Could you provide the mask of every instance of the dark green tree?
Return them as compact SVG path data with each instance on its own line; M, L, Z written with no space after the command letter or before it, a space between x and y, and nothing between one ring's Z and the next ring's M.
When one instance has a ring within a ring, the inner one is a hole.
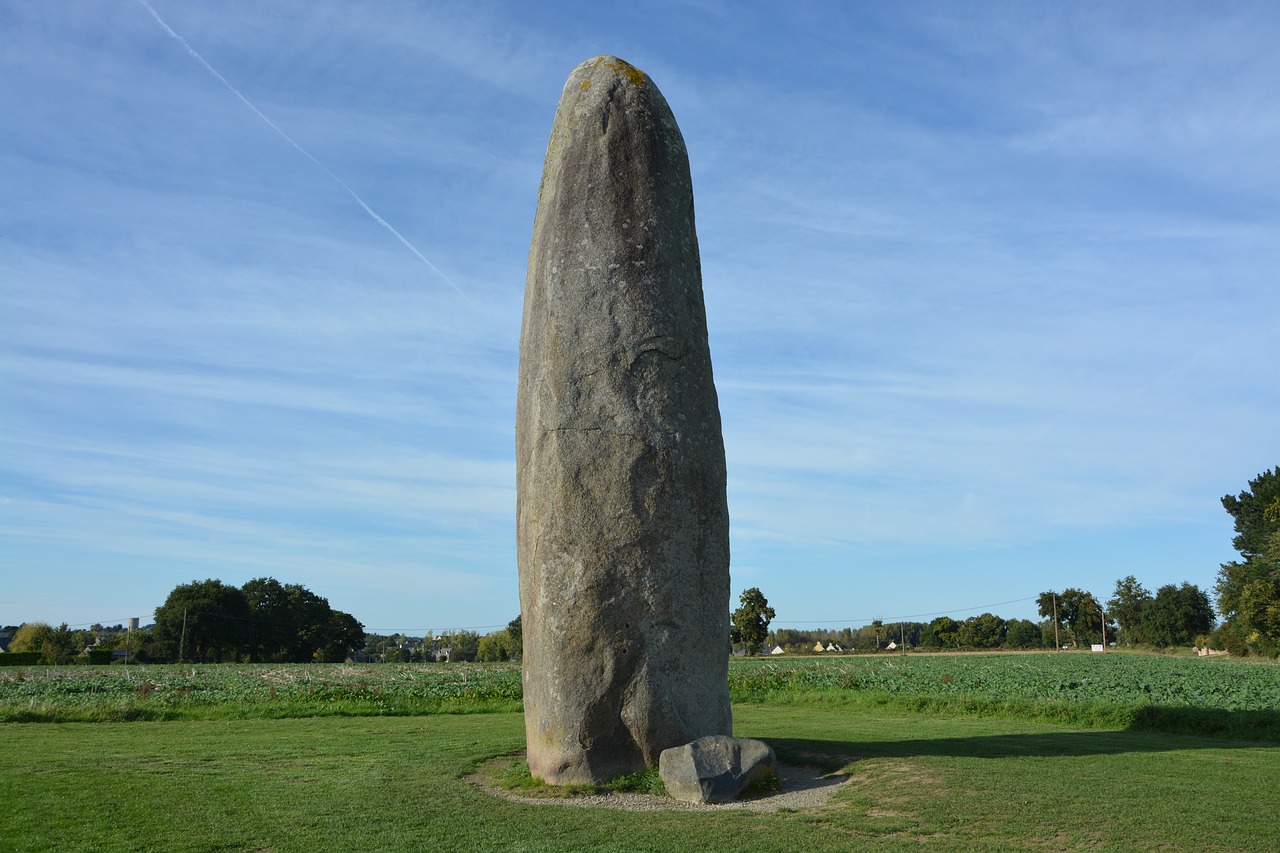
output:
M929 645L941 648L959 648L961 637L962 624L947 616L942 616L934 619L929 623L927 634L932 640Z
M1144 632L1156 646L1190 646L1197 635L1210 633L1214 623L1214 613L1207 594L1192 584L1185 582L1178 586L1171 584L1160 587L1154 598L1144 609Z
M1144 611L1152 600L1151 594L1131 575L1117 581L1113 596L1107 603L1107 611L1117 622L1119 633L1118 640L1129 646L1148 641L1144 636Z
M1221 503L1234 520L1233 546L1243 559L1221 565L1216 585L1218 609L1224 620L1221 636L1228 649L1237 654L1256 654L1275 656L1280 653L1280 469L1269 469L1249 482L1249 488L1236 496L1226 495Z
M770 607L766 598L757 587L746 589L740 596L740 607L733 611L731 621L734 641L745 644L747 654L754 655L759 653L768 635L769 622L776 616L774 609Z
M248 601L240 589L213 579L180 585L171 592L163 605L155 610L154 649L161 650L168 660L215 662L236 660L249 649L251 617Z
M1075 645L1079 646L1101 641L1103 629L1103 609L1092 594L1075 588L1069 588L1060 593L1046 592L1041 594L1037 600L1040 616L1052 619L1056 608L1058 623ZM1108 626L1108 633L1114 633L1114 627Z
M264 577L250 580L241 589L251 608L251 648L255 659L273 662L308 662L314 659L318 650L329 644L334 614L326 599L297 584L283 584L272 578Z
M1006 625L1005 644L1010 648L1035 648L1041 646L1042 642L1041 630L1037 624L1027 619L1011 619Z
M321 662L338 663L345 661L349 657L353 657L365 644L365 634L362 624L350 614L339 610L331 610L327 629L316 655Z
M1005 638L1006 624L1003 619L990 613L984 613L978 616L971 617L961 624L960 635L961 644L975 648L995 648L1003 644Z

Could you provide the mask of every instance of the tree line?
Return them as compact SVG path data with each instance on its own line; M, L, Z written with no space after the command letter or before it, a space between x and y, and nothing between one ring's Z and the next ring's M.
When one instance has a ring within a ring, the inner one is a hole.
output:
M212 662L234 661L255 662L342 662L364 645L364 626L349 614L332 608L326 599L297 584L282 584L271 577L253 579L239 587L214 579L178 585L155 612L155 621L141 650L143 658L151 661Z
M772 643L792 654L818 653L817 647L834 647L847 652L870 652L903 647L930 650L977 650L1053 648L1057 646L1086 647L1096 644L1151 645L1159 648L1211 643L1215 615L1206 592L1189 583L1162 585L1153 596L1132 575L1117 581L1115 595L1104 603L1089 592L1074 588L1041 593L1036 600L1041 621L1006 619L989 612L961 619L941 615L928 622L884 622L878 619L860 628L798 630L779 628L771 633Z
M929 622L873 622L858 629L768 629L775 612L757 587L744 591L731 618L730 647L758 654L768 642L794 654L814 652L817 645L858 652L884 649L891 643L925 649L1023 649L1109 642L1160 647L1211 644L1239 655L1280 655L1280 469L1269 469L1250 481L1246 490L1220 499L1234 521L1233 545L1241 558L1221 565L1215 588L1219 626L1208 593L1189 583L1163 585L1151 594L1132 574L1117 581L1111 598L1104 602L1090 592L1076 588L1046 591L1036 598L1040 623L985 613L960 620L941 615ZM36 623L7 627L10 651L38 653L42 663L64 663L85 658L88 651L126 648L136 661L241 661L284 662L362 660L385 661L515 661L523 655L521 621L518 615L505 629L484 635L463 631L412 640L402 635L366 635L361 623L302 586L264 577L237 587L212 579L177 586L156 613L154 626L130 633L121 626L78 631Z
M819 647L861 652L883 650L889 644L926 649L1050 648L1063 645L1079 647L1102 643L1163 648L1194 645L1223 648L1235 655L1280 656L1280 470L1271 468L1249 482L1247 490L1221 498L1222 505L1233 518L1236 536L1231 540L1241 559L1220 565L1216 586L1217 614L1207 592L1190 583L1166 584L1150 592L1132 574L1116 581L1112 597L1104 601L1090 592L1073 587L1046 591L1037 596L1039 623L1024 619L1006 620L989 612L960 620L941 615L930 622L874 622L860 628L777 629L744 646L750 654L759 652L766 642L794 654L817 653ZM759 627L759 616L768 605L757 588L743 593L742 607L733 613L734 643L749 638L739 625Z
M433 633L420 637L397 633L389 635L370 634L366 636L365 646L354 655L353 659L360 662L389 663L456 662L498 662L520 660L523 654L522 619L518 614L504 629L482 635L472 630L445 631L437 635Z
M819 644L825 650L829 647L845 652L868 653L906 648L940 651L964 649L1027 649L1040 648L1052 643L1052 633L1045 643L1043 626L1026 619L1005 619L990 612L958 620L949 616L940 616L929 622L909 621L886 622L877 619L861 627L802 629L777 628L771 635L773 644L792 654L817 654Z
M13 653L33 655L40 664L51 665L65 664L80 661L88 662L91 649L105 652L109 661L112 649L126 647L127 632L122 624L109 628L96 624L90 629L72 630L64 623L55 628L44 622L33 622L15 626L6 626L1 630L10 637L7 650Z

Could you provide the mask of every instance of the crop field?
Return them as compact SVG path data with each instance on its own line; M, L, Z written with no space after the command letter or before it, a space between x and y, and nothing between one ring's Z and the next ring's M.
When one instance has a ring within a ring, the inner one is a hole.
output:
M1046 653L1031 654L876 656L772 660L759 658L736 661L731 671L731 685L739 701L791 692L874 691L897 695L966 695L989 699L1082 700L1126 704L1137 702L1180 707L1200 707L1227 710L1280 709L1280 666L1239 661L1131 654Z
M274 717L410 715L446 712L478 712L518 710L522 695L519 664L357 664L168 664L164 665L29 667L11 671L0 669L0 722L166 720L204 718L267 718Z
M1117 653L1046 653L1028 654L881 656L736 660L729 676L734 704L758 702L816 701L883 704L919 711L1028 718L1104 728L1150 729L1280 741L1280 666L1270 663Z
M1046 653L1026 654L873 656L732 660L729 691L735 704L790 701L875 702L922 711L1017 716L1115 728L1143 726L1280 739L1280 666L1265 663L1129 654ZM0 722L169 720L190 719L408 715L519 710L522 695L519 664L416 664L174 665L0 668Z

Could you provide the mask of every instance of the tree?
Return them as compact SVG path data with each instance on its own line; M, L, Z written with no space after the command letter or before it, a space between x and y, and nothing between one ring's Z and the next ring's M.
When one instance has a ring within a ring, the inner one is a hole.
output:
M336 622L328 600L296 584L282 584L272 578L266 577L249 581L241 588L251 608L252 653L255 659L274 662L307 662L316 658L321 650L328 649L332 657L332 645L341 639L335 633L346 633L350 624ZM357 639L351 646L360 645Z
M747 654L752 655L759 653L768 634L768 625L776 615L774 609L769 606L767 600L757 586L744 591L740 597L740 606L732 614L733 641L745 644Z
M960 630L960 639L963 644L976 648L996 648L1004 642L1006 627L1005 621L992 613L984 613L979 616L971 617L962 624Z
M509 639L510 646L509 650L511 659L522 659L523 651L522 614L518 614L515 618L508 623L506 631Z
M1154 598L1146 607L1144 613L1144 632L1156 646L1190 646L1197 635L1209 633L1213 629L1214 613L1206 593L1190 583L1185 582L1178 586L1171 584L1160 587Z
M490 633L479 638L476 653L476 659L482 662L496 662L520 659L522 655L522 622L521 617L517 616L510 622L504 630Z
M1013 619L1008 622L1006 627L1005 644L1011 648L1028 648L1039 647L1042 643L1041 631L1037 624L1026 619Z
M181 585L172 590L165 604L156 610L156 624L146 651L156 659L213 661L245 659L274 662L342 661L364 645L364 627L349 614L332 609L326 599L297 584L282 584L271 577L253 579L240 588L213 579Z
M1236 535L1231 542L1243 560L1221 564L1216 586L1218 610L1225 619L1221 635L1229 650L1238 654L1259 654L1273 656L1280 654L1280 468L1267 470L1249 482L1249 488L1236 496L1226 495L1221 500L1224 508L1233 518Z
M71 632L65 623L55 629L45 622L24 623L17 629L10 641L9 652L37 652L41 655L40 662L47 665L66 664L77 655L86 644L83 632Z
M1046 592L1041 594L1037 600L1040 616L1052 619L1056 610L1059 626L1065 629L1075 645L1087 645L1100 640L1103 628L1102 624L1103 614L1102 608L1092 594L1075 588L1069 588L1060 593Z
M1132 646L1139 642L1144 642L1144 611L1152 600L1151 594L1131 575L1117 581L1113 596L1107 603L1108 612L1117 621L1119 629L1119 638L1122 638L1125 645Z
M503 630L481 636L478 642L476 660L483 662L498 662L510 660L510 638L507 631Z
M43 622L31 622L20 625L13 634L8 647L10 652L41 652L43 645L52 634L53 630L51 626Z
M930 644L942 648L959 648L961 636L961 624L950 617L942 616L936 618L929 623L927 634L933 639Z
M363 647L365 640L363 625L350 614L337 610L331 610L328 625L321 645L315 654L321 662L334 663L343 662Z
M155 611L154 640L169 660L213 662L237 659L250 645L250 606L241 590L213 578L177 586L169 595L164 604Z
M1060 644L1060 633L1064 626L1063 620L1057 606L1057 593L1053 591L1047 591L1040 594L1037 599L1038 614L1045 619L1045 623L1052 629L1055 646Z
M452 662L467 662L476 661L479 647L480 636L476 631L462 630L455 633L445 633L442 642L442 646L450 649L448 660Z

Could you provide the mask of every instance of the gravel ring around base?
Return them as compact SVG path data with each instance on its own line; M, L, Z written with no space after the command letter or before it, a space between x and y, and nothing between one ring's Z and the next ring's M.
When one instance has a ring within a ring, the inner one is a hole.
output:
M776 771L780 781L781 791L763 793L747 798L721 804L690 803L667 797L631 792L615 792L563 797L521 795L494 785L491 781L491 770L501 762L511 759L509 755L485 763L480 770L465 778L483 791L510 801L527 804L610 809L635 812L650 811L680 811L711 812L729 810L744 810L755 812L810 809L826 805L833 794L852 778L843 774L831 774L815 768L779 764Z

